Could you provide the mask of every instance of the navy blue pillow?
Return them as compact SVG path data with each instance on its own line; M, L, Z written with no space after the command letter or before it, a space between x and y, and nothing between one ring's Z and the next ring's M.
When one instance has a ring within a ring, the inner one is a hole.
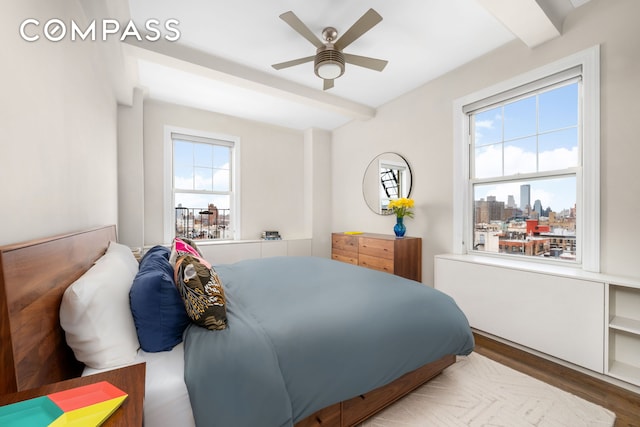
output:
M169 351L182 340L182 334L190 321L185 309L183 301L176 288L174 281L174 271L169 261L170 249L162 246L154 246L143 257L140 262L139 270L133 282L130 292L130 305L139 340L142 350L149 352Z

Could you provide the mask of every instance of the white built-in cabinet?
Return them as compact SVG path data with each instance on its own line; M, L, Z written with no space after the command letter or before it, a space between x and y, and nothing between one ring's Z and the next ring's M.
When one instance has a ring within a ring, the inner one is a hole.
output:
M207 260L213 264L228 264L247 259L272 257L277 256L310 256L312 252L311 243L311 239L288 239L284 240L263 240L198 243L198 246Z
M607 374L615 378L640 386L640 282L636 283L628 281L614 281L608 282L608 320L607 331L608 335L606 341L608 358L607 369Z
M618 278L608 275L584 272L580 270L537 263L512 262L494 258L465 255L437 255L435 259L435 287L453 297L466 315L473 328L589 370L640 387L640 280Z

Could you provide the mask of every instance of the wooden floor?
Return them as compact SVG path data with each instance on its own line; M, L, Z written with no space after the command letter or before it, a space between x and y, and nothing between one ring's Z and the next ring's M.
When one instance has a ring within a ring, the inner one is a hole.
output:
M617 415L615 427L640 427L640 395L590 376L502 343L496 341L479 334L474 334L476 341L475 352L498 362L587 400L613 411Z

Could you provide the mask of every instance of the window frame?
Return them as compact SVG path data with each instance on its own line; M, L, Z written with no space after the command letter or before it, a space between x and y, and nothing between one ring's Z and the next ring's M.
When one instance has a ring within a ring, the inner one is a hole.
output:
M240 138L236 136L171 126L164 126L164 145L163 149L164 165L164 183L163 208L164 216L164 241L168 243L172 241L175 235L175 215L173 151L174 134L182 136L187 140L194 142L210 142L221 141L225 145L231 146L231 157L230 166L231 170L230 211L229 223L231 228L231 240L238 240L240 235L240 220L241 216L240 207L240 162L239 158L240 150ZM230 239L204 239L198 243L225 241Z
M582 145L580 151L582 158L581 166L576 169L577 190L576 203L580 213L576 225L576 234L579 241L579 263L560 263L564 265L578 267L585 271L600 272L600 64L600 49L597 45L531 71L457 99L453 101L454 145L453 188L453 237L452 248L454 254L469 254L506 259L504 255L471 251L473 239L473 205L472 183L470 177L470 135L471 129L468 113L470 106L511 91L516 91L529 85L535 85L550 77L576 67L581 67L582 85L582 122L579 131L582 135ZM522 261L530 262L557 263L553 261L534 257L522 257Z

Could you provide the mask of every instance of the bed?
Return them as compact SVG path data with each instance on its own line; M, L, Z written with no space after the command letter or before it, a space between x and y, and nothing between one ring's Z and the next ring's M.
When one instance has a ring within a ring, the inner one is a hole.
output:
M171 351L148 353L139 349L129 363L147 362L145 426L177 425L228 425L228 417L240 411L238 408L227 411L217 422L214 416L221 409L213 403L225 396L265 400L260 404L246 400L239 406L247 412L274 419L260 425L308 427L308 426L354 426L421 385L455 362L456 354L468 354L473 348L473 338L466 319L448 296L416 282L330 260L303 257L296 261L285 257L215 266L224 284L228 300L228 328L223 331L212 331L190 324L184 333L184 342L174 346ZM60 305L66 290L94 265L100 264L116 235L115 225L0 248L0 393L21 390L97 371L77 361L60 324ZM404 317L403 313L425 312L424 318L431 324L428 328L438 330L449 321L441 317L446 310L457 319L455 332L440 334L433 337L414 339L414 332L405 331L389 338L389 317ZM334 314L318 322L318 314L344 311L346 306L358 311L361 307L377 305L379 323L349 339L350 327ZM372 287L371 282L383 278L394 288L405 286L409 295L423 293L423 287L438 297L438 303L428 310L397 305L383 283ZM366 292L358 309L351 294L358 286L348 290L322 285L344 276L361 276ZM240 341L246 352L265 355L225 367L217 364L224 359L236 360L225 352ZM257 378L276 377L276 386L257 386ZM216 381L226 375L236 379L216 392ZM338 267L331 280L320 278L321 270ZM286 300L272 289L284 281ZM229 335L230 330L250 332L240 339ZM325 322L329 327L314 333L305 333ZM240 379L237 374L253 370L250 379ZM254 337L251 334L264 330L270 331L266 336ZM272 317L274 312L286 312L286 318ZM233 425L251 425L251 417ZM405 350L419 341L415 351ZM449 306L441 314L437 306ZM329 294L322 294L322 288L329 287ZM219 357L214 364L208 357ZM179 421L168 416L183 417Z

